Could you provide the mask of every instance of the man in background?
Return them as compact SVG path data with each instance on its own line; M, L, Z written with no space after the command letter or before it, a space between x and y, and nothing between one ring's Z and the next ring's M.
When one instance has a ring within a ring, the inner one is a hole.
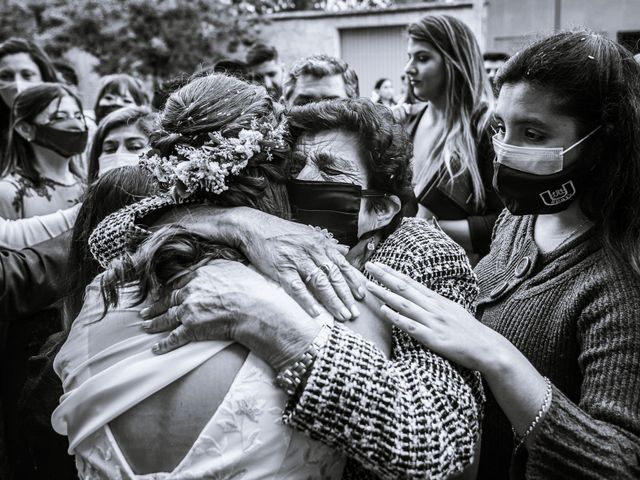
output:
M302 105L326 99L347 98L357 98L359 94L358 78L356 73L347 63L340 59L326 55L315 55L299 60L291 69L284 87L284 100L288 107Z
M278 62L278 53L275 47L260 43L258 43L251 48L247 53L246 62L248 68L253 77L254 81L263 85L274 100L279 101L282 95L282 87L283 69L282 64Z

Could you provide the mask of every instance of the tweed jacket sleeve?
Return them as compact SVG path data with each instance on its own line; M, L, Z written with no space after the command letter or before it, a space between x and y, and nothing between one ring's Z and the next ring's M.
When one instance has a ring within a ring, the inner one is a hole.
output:
M333 328L329 341L319 353L312 367L304 390L289 402L284 413L284 421L294 428L305 432L314 438L345 452L351 459L382 478L419 478L442 479L461 471L472 459L479 432L484 398L479 375L455 365L427 349L403 332L394 328L392 355L388 361L376 346L339 324ZM404 219L401 227L385 241L372 259L393 267L441 294L460 303L470 310L477 294L476 280L462 249L439 230L418 219Z

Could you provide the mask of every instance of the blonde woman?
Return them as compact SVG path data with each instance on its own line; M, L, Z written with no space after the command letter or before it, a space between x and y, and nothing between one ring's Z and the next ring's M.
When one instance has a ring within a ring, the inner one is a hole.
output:
M466 250L473 262L488 252L491 231L497 217L503 206L491 187L493 153L488 132L493 98L490 84L483 67L482 55L472 31L461 21L446 15L430 15L409 26L408 61L405 70L412 93L419 101L428 102L422 108L409 114L404 120L413 140L414 189L419 202L418 216L424 218L436 217L443 230Z

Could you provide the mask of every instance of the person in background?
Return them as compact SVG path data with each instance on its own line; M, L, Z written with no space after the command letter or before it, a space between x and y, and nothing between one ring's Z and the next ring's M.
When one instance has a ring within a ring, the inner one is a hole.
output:
M431 349L460 364L481 371L489 388L482 437L479 479L493 479L640 479L640 214L640 67L627 49L604 36L587 31L562 32L539 41L512 56L496 77L499 94L496 111L496 173L494 185L508 207L496 224L490 252L476 267L480 290L477 311L478 321L454 304L391 271L378 269L375 278L397 295L369 286L384 301L387 318Z
M394 92L393 85L390 79L386 78L381 78L375 83L371 98L374 102L390 107L397 105L394 99Z
M511 56L507 54L502 52L485 52L483 55L484 67L490 82L493 88L495 85L495 80L497 73L499 69Z
M100 176L111 169L129 165L137 165L139 155L147 151L149 143L149 137L155 126L157 116L149 107L143 106L127 107L115 111L105 117L96 131L92 141L88 162L88 183L92 183Z
M324 99L347 98L357 98L359 94L358 78L356 73L345 61L326 55L316 55L301 59L290 69L284 89L284 100L288 107L302 105Z
M36 44L23 38L11 37L0 44L0 164L5 154L5 146L7 142L7 137L10 130L10 120L11 106L16 95L28 87L45 82L58 82L57 73L51 61L44 51Z
M491 107L493 103L493 94L483 66L481 53L472 31L462 21L447 15L430 15L409 26L408 61L405 70L416 98L427 103L420 112L405 119L405 124L413 139L414 190L420 205L418 216L422 218L436 218L442 229L465 249L473 264L488 251L492 229L496 219L503 206L492 187L494 156L490 139Z
M78 96L78 90L79 82L76 71L70 64L63 60L53 60L53 65L57 72L61 82L67 86Z
M99 124L104 117L115 110L128 106L148 106L150 103L150 96L145 85L138 79L126 74L113 74L102 77L100 81L100 88L95 102L94 111L96 124Z
M275 47L267 45L262 43L258 43L251 47L246 56L246 64L255 81L265 87L273 100L278 101L282 98L282 82L284 73L282 64L278 60L278 53Z
M51 213L72 207L79 202L85 186L82 172L72 160L74 156L83 152L87 143L87 130L80 99L64 85L57 83L44 83L30 88L20 93L13 103L10 124L11 128L6 149L6 154L0 166L0 216L6 219L16 219Z

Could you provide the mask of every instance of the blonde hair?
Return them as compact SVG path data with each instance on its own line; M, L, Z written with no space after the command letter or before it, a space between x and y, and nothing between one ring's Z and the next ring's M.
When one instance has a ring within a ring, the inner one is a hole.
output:
M442 57L445 70L445 78L447 106L445 113L444 128L432 147L429 155L432 160L414 172L417 185L424 185L429 176L445 167L452 181L456 178L468 172L471 180L473 204L478 208L483 208L485 203L485 191L477 161L479 141L490 122L494 99L490 83L484 68L483 59L480 49L473 33L468 26L456 18L446 15L429 15L410 25L408 31L412 39L428 43L435 48Z

